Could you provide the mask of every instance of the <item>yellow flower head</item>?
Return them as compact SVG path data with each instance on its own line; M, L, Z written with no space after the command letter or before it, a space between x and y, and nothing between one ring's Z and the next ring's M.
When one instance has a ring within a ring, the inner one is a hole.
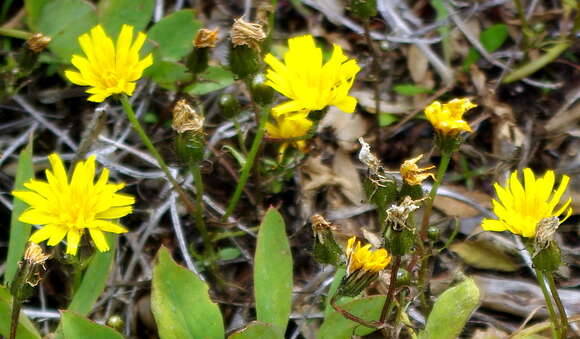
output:
M445 135L449 135L453 136L456 135L462 131L471 132L472 130L468 123L463 120L463 114L470 109L477 107L477 105L473 104L469 99L465 98L461 99L454 99L442 105L439 101L435 101L425 108L425 115L437 131Z
M146 39L146 34L139 32L135 41L133 43L133 26L123 25L115 45L99 24L91 29L89 33L82 34L78 40L83 51L86 56L73 55L71 62L79 71L69 70L65 71L65 75L72 83L82 86L91 86L86 92L92 94L87 100L95 102L101 102L111 95L115 94L124 93L131 96L136 86L135 81L140 79L145 69L152 65L153 61L152 54L148 54L144 59L140 59L139 52Z
M360 68L355 59L348 59L340 46L334 44L332 56L324 65L322 50L315 45L314 38L310 35L288 39L289 50L284 54L284 64L269 53L263 60L272 68L267 71L267 84L291 100L274 107L273 112L275 116L303 110L321 110L327 106L333 105L345 112L350 113L354 112L357 101L354 97L347 95Z
M390 262L391 258L386 249L382 248L377 250L371 251L371 245L369 244L361 247L360 241L356 241L356 237L352 237L348 240L346 249L347 265L347 276L361 269L362 272L377 273L384 269Z
M288 115L283 115L275 119L275 123L266 122L266 132L270 138L279 139L299 138L305 136L310 130L313 124L313 122L307 118L309 112L306 111ZM306 140L295 140L297 141L284 142L280 145L279 154L283 154L288 146L292 145L303 153L307 153Z
M424 168L420 168L415 164L424 156L421 154L413 159L405 160L400 167L400 172L403 179L406 183L412 186L419 185L430 176L434 181L435 179L434 173L426 172L436 167L435 166L431 166Z
M536 178L531 169L527 168L523 170L524 178L524 186L518 178L518 172L514 171L504 186L494 183L498 199L492 200L494 212L498 219L483 219L482 228L487 231L509 231L527 238L535 237L538 224L547 218L559 217L566 211L566 216L558 222L561 223L571 215L572 211L570 207L571 199L570 197L559 209L555 210L569 183L569 177L564 174L558 188L554 192L555 176L554 171L548 170L543 178Z
M95 157L91 156L86 161L77 163L70 181L60 156L53 154L49 156L52 170L46 169L47 182L32 179L23 185L29 190L11 192L16 197L31 206L21 214L19 220L29 224L44 225L28 239L36 244L48 239L48 246L55 246L67 236L67 254L76 255L81 236L87 228L95 245L100 252L109 251L109 246L103 232L121 233L128 232L125 228L110 220L120 218L132 212L132 206L135 202L134 197L117 193L125 186L123 183L115 184L108 183L109 170L104 167L99 178L95 184Z

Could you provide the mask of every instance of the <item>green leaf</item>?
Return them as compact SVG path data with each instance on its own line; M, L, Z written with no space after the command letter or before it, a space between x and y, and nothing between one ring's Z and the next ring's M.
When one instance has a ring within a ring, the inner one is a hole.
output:
M331 313L335 312L331 305L330 306L330 301L331 297L335 295L342 280L346 273L346 269L344 267L340 267L336 270L333 281L329 287L328 296L325 301L325 305L324 318L327 319ZM337 301L337 305L341 305L353 299L349 297L343 297Z
M0 337L8 338L10 331L11 312L12 306L12 297L9 292L5 287L0 286ZM17 330L17 339L41 339L40 335L32 323L25 315L21 313L19 318L19 322Z
M69 339L87 338L96 339L121 339L124 337L112 328L98 324L70 311L63 311L61 320L64 334L64 338Z
M113 264L117 242L117 235L110 233L105 233L106 238L111 250L105 252L96 252L90 262L86 271L83 276L81 283L67 309L75 312L81 315L87 315L92 309L99 296L104 290Z
M485 49L489 52L493 52L500 48L506 40L508 36L508 29L507 25L503 24L495 24L486 29L482 32L480 36L480 40Z
M133 26L136 32L143 31L152 18L155 0L100 0L98 7L98 13L99 21L103 26L108 35L115 41L123 24L127 24Z
M200 81L189 87L185 89L189 94L194 95L204 95L211 92L224 88L230 85L234 82L234 75L228 70L223 67L217 66L210 66L205 72L200 75Z
M234 247L228 247L220 249L218 255L221 260L232 260L238 258L241 254L240 250L238 248Z
M246 155L239 151L235 148L231 146L227 145L222 146L222 150L225 150L231 153L231 154L238 163L239 165L240 171L245 166L246 160Z
M193 273L174 262L168 250L163 246L158 253L154 265L152 287L152 310L159 330L159 334L162 339L213 338L220 339L224 337L224 328L222 316L218 306L209 297L207 284L201 280Z
M264 339L283 339L284 337L274 325L255 321L250 323L242 329L234 332L227 339L253 339L257 338Z
M151 67L146 70L144 74L149 77L159 85L164 88L171 90L175 90L177 82L183 82L190 81L192 77L190 73L188 73L187 68L183 65L178 63L167 61L156 61Z
M403 95L410 96L414 96L420 94L431 93L434 91L433 90L411 84L397 84L399 85L394 85L393 90L398 93Z
M37 26L38 31L53 38L48 48L55 54L65 63L69 63L72 55L81 51L78 41L78 37L84 33L88 32L91 28L97 24L96 12L94 6L89 2L82 0L49 0L42 8L38 21Z
M391 125L395 122L399 120L399 118L397 115L388 113L380 113L378 116L378 120L380 128L381 127L389 126Z
M257 241L253 274L257 319L260 321L273 324L284 334L291 310L291 299L293 283L293 270L292 258L283 218L275 208L270 208L261 223Z
M201 24L196 18L196 13L191 10L180 10L165 17L158 22L149 30L148 35L149 40L155 41L158 45L160 55L163 60L172 61L177 61L191 51L193 46L192 43L193 39L200 28Z
M377 330L365 327L360 324L346 318L338 312L334 311L326 317L320 328L317 338L322 339L350 339L355 329L365 329L366 335ZM361 318L369 321L374 320L378 320L386 297L382 295L375 295L375 296L359 298L340 305L343 309ZM361 332L357 334L363 335Z
M41 14L42 8L49 0L25 0L26 20L27 24L32 31L37 31L37 23Z
M419 339L437 339L458 338L471 315L479 304L480 294L479 290L473 279L469 278L455 286L448 289L439 296L427 320L425 331L421 332Z
M31 232L31 225L19 221L18 219L28 206L27 204L19 199L14 198L10 226L8 253L6 261L6 269L4 275L4 284L9 286L18 268L18 263L22 258L29 237ZM32 162L33 148L31 139L27 145L20 153L15 181L14 190L24 190L24 183L35 177Z

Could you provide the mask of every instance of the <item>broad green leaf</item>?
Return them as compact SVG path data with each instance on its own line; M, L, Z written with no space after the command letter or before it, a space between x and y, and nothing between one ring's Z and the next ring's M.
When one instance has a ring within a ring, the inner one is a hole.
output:
M135 32L143 31L152 18L155 0L100 0L98 7L98 20L103 26L108 35L115 41L123 24L134 26Z
M318 339L349 339L357 329L360 330L364 329L366 334L374 332L377 329L367 328L360 324L346 318L338 312L333 311L330 315L326 316L317 336ZM383 295L376 295L374 296L359 298L343 304L339 303L341 308L363 319L370 321L378 321L386 297ZM362 333L357 334L362 335Z
M93 339L121 339L124 337L112 328L98 324L70 311L63 311L61 319L64 337L66 339L90 338Z
M26 20L27 24L32 31L37 31L37 23L39 19L41 13L42 7L51 0L25 0Z
M5 287L0 286L0 337L8 338L10 331L11 312L12 306L12 297L9 292ZM41 339L40 335L30 320L25 315L21 313L19 318L19 322L17 332L17 339Z
M223 67L215 66L210 66L205 72L200 75L200 81L189 87L185 89L189 94L196 95L204 95L211 92L224 88L230 85L234 82L234 75L228 70Z
M498 249L488 242L482 241L473 241L469 240L452 244L449 249L459 255L465 262L471 266L482 269L490 269L499 271L510 272L516 271L519 267L515 259Z
M163 246L158 253L154 265L152 287L152 311L158 327L160 337L164 339L211 338L220 339L224 337L224 328L222 316L218 306L209 297L207 284L201 280L193 273L174 262L168 250Z
M238 258L241 254L240 250L238 248L234 247L228 247L220 249L218 255L221 260L232 260Z
M183 82L190 81L192 77L190 73L188 73L187 69L184 65L177 63L168 61L164 61L158 60L151 67L146 70L144 74L149 77L159 85L164 88L174 90L177 82Z
M283 339L284 337L279 331L278 329L271 324L254 321L250 323L242 329L234 332L227 339L254 339L258 338L263 339Z
M10 224L9 243L4 276L4 284L9 286L18 268L18 263L22 258L27 242L31 232L31 225L19 221L18 219L24 210L29 206L19 199L14 198ZM32 161L33 149L32 139L27 146L20 153L15 181L14 190L24 190L24 183L30 179L34 178L34 173Z
M399 84L393 86L393 90L398 93L403 95L412 96L420 94L429 93L430 93L434 92L430 89L418 86L411 84Z
M489 52L493 52L503 45L508 36L508 30L506 24L495 24L484 30L480 35L480 41L483 47ZM464 70L470 69L468 68L480 59L480 54L473 47L469 49L468 54L463 62L463 66Z
M261 223L257 241L253 273L257 320L275 325L284 334L291 310L291 301L293 282L293 270L292 257L283 219L279 212L274 208L269 208Z
M49 49L59 57L63 63L69 63L72 55L81 51L78 41L78 37L84 33L88 32L97 23L96 12L94 6L90 2L82 0L49 0L42 8L37 25L37 30L42 33L51 37L52 41L49 45Z
M155 24L148 32L148 39L154 41L158 46L160 54L163 60L172 61L177 61L191 51L193 46L192 42L197 32L200 28L201 24L196 18L196 13L191 10L180 10L165 17Z
M419 339L439 339L458 338L471 315L480 303L480 293L478 288L473 279L469 278L455 286L450 288L444 292L438 297L430 314L427 320L425 331L421 332Z
M72 300L67 309L75 312L81 315L87 315L92 309L98 298L104 290L111 270L113 265L117 243L117 235L109 233L105 233L106 238L110 246L110 250L106 252L96 252L82 278L81 284L74 295Z
M388 113L380 113L378 116L379 126L382 127L389 126L393 124L395 122L399 120L399 118L397 115Z

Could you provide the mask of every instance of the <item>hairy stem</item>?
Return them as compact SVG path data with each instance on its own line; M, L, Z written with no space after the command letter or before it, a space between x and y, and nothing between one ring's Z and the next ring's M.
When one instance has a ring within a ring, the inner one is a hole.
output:
M553 276L552 272L545 272L545 276L548 282L551 293L553 297L559 313L560 317L560 329L562 338L566 338L566 336L568 329L568 320L565 308L560 298Z
M201 168L198 163L190 163L190 169L193 175L196 192L196 209L195 214L196 224L204 242L206 256L207 254L210 258L210 262L214 260L214 250L211 239L204 220L204 205L203 200L204 188L203 181L201 173Z
M536 275L538 283L541 289L545 299L546 304L552 324L552 333L553 338L562 339L564 338L560 330L560 326L558 318L556 315L550 294L546 285L546 282L543 271L536 269Z

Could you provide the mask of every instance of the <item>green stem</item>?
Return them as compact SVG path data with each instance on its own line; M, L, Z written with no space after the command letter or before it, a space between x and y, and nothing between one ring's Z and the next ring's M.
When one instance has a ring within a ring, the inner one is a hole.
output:
M10 328L10 334L9 338L11 339L15 339L17 334L18 324L18 322L20 311L22 304L18 297L14 295L13 299L12 304Z
M123 94L120 98L123 107L131 124L149 151L157 161L161 169L176 191L190 212L194 214L196 209L195 206L188 195L172 175L168 167L139 122L133 109L128 100L127 96Z
M560 298L553 276L552 272L546 272L545 275L547 279L551 293L553 297L559 312L560 318L560 325L561 325L560 329L562 338L566 338L568 327L568 320L566 312L562 302Z
M3 36L9 37L26 40L32 36L33 34L29 32L13 29L8 28L0 27L0 35Z
M391 270L391 274L387 296L383 305L380 318L380 323L386 324L389 312L390 305L394 296L395 291L397 274L401 264L401 255L395 256L395 260Z
M211 239L204 221L203 210L204 212L204 205L203 200L204 188L203 181L201 173L201 168L198 163L190 163L190 169L193 175L196 192L196 211L195 215L197 227L202 236L203 241L205 246L206 254L211 258L210 261L213 261L214 255L214 251Z
M427 294L427 285L428 283L426 277L429 260L430 255L425 258L426 251L430 251L430 246L425 247L423 244L427 239L427 231L435 197L444 177L451 159L451 153L443 151L441 157L435 181L430 192L429 197L426 202L425 210L423 216L421 228L419 234L419 247L420 257L419 261L420 267L419 272L418 283L420 294L420 299L423 312L428 313L429 308Z
M235 209L241 196L244 187L249 177L251 169L253 168L254 162L265 133L265 126L269 116L270 106L268 105L262 107L260 112L258 128L248 155L238 182L233 195L228 203L226 211L221 220L226 220L232 213Z
M559 339L563 339L560 330L559 322L554 309L550 295L547 288L546 283L543 272L537 269L535 269L538 283L539 284L545 299L545 300L549 313L552 324L553 337Z

